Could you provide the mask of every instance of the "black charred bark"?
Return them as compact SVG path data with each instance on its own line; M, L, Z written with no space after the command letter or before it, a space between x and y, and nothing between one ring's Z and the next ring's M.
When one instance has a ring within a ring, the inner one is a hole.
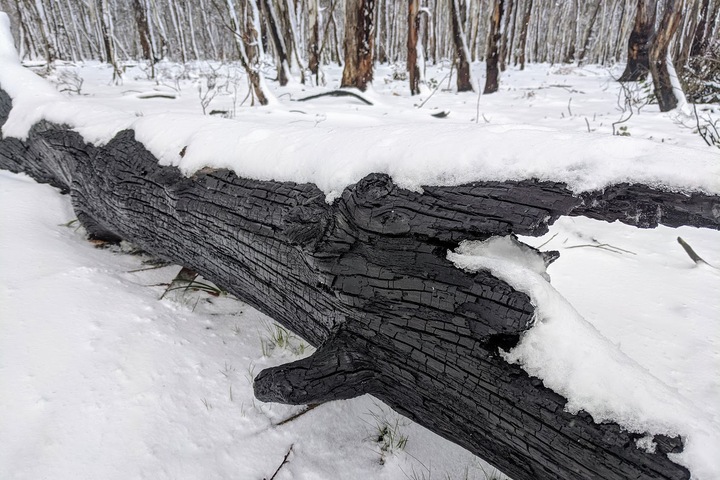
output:
M21 171L70 193L76 214L92 236L113 240L125 238L148 252L194 270L280 322L320 348L311 357L261 372L254 381L258 399L304 405L371 393L402 413L490 462L515 479L688 479L688 470L671 462L665 453L683 448L679 439L663 439L656 454L636 448L636 436L611 423L595 424L588 414L572 415L564 411L566 400L499 355L498 348L511 348L530 325L534 311L528 297L486 272L466 273L446 260L446 252L463 240L510 234L540 235L562 214L575 214L645 226L684 224L720 228L720 198L662 192L640 185L619 185L604 191L575 196L562 184L529 180L518 182L480 182L454 187L425 187L423 194L400 189L386 175L372 174L349 188L330 206L316 185L244 179L227 170L204 170L187 179L174 167L161 166L129 130L121 132L103 148L86 144L79 135L62 126L43 123L35 125L26 141L0 137L0 168ZM0 89L0 124L5 122L12 100Z

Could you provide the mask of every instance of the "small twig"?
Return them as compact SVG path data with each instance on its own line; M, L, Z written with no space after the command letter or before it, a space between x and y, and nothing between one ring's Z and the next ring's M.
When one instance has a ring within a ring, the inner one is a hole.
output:
M552 237L542 244L540 246L536 247L539 250L550 242L556 237L557 237L558 233L555 233Z
M300 417L316 408L322 404L313 404L307 406L307 408L281 421L273 425L275 427L284 425Z
M419 109L423 107L438 90L445 79L446 78L452 73L452 69L451 68L451 72L447 74L446 75L443 79L439 82L435 88L427 98L427 99L422 102L417 108Z
M603 243L601 244L584 244L565 247L566 249L581 248L588 247L601 249L616 253L626 253L636 255L634 252L610 245L610 244Z
M618 125L627 122L633 115L632 108L628 117L623 119L621 116L621 119L613 123L612 122L613 135L617 135L616 130L616 125Z
M587 118L588 117L585 117L585 121L587 126L588 133L591 133L591 130L589 122Z
M569 99L567 108L570 116L571 118L573 115L571 108L571 104L572 98L571 96Z
M697 264L703 263L704 264L709 265L705 260L700 257L686 241L680 237L677 237L677 241L683 248L690 258Z
M128 273L134 273L152 270L164 268L172 264L168 263L160 263L162 264L153 265L153 266L136 269L128 271Z
M269 479L265 478L262 480L274 480L276 476L285 464L288 463L288 459L290 455L293 450L294 444L291 444L291 445L282 462L277 469Z

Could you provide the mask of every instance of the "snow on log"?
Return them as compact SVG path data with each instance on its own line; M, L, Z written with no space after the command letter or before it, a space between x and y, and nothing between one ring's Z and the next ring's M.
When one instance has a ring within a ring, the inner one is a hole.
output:
M528 297L486 271L468 272L456 268L445 256L461 242L511 234L539 235L561 214L580 214L643 226L688 224L718 228L717 197L701 194L686 195L655 190L641 185L619 185L602 191L573 195L563 184L530 180L518 182L483 182L447 187L425 186L422 194L398 188L386 174L372 174L345 190L340 199L330 205L316 185L244 179L225 169L206 169L186 178L176 167L164 166L127 129L103 146L94 146L64 126L41 122L34 126L26 140L0 139L0 168L26 173L70 193L76 214L91 236L109 240L127 239L152 254L191 268L320 347L312 357L261 372L255 380L256 395L262 400L306 405L371 393L407 416L486 459L517 480L541 478L670 479L689 478L687 469L670 461L666 454L682 450L681 439L656 435L657 450L652 454L635 445L644 434L627 432L614 423L595 424L589 414L565 412L565 399L502 358L498 350L512 348L532 323L534 310ZM12 107L12 98L0 89L0 123L4 123Z

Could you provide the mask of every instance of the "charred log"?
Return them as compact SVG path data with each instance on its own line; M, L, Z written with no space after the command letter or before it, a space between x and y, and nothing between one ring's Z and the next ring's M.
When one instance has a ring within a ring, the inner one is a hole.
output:
M426 186L422 194L398 188L387 175L372 174L347 189L332 206L315 185L245 179L227 170L202 170L188 179L175 167L161 166L129 130L121 132L103 147L92 146L66 127L43 122L34 126L26 140L0 138L0 168L28 174L70 193L77 216L91 235L108 240L126 239L150 253L197 272L278 321L320 348L311 357L261 372L255 380L255 393L260 400L307 405L371 393L412 419L489 461L515 479L688 479L689 472L669 459L666 452L681 448L680 439L662 439L655 454L636 447L637 436L612 423L595 424L588 414L572 415L564 410L566 400L499 355L498 348L510 349L530 326L534 311L529 298L487 272L467 273L446 260L446 251L464 240L511 234L540 235L561 215L574 214L644 226L688 224L720 228L720 198L697 194L693 196L657 191L643 185L623 185L575 197L563 184L530 180L515 182L481 182L451 187ZM0 124L5 122L11 106L11 98L0 90Z

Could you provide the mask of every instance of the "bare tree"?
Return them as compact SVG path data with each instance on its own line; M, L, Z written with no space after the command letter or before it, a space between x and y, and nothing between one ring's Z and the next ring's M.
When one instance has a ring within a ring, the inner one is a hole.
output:
M470 91L474 91L471 79L470 70L470 55L465 37L459 0L450 0L450 13L453 39L455 54L455 59L457 66L457 86L458 92Z
M153 65L154 61L153 51L146 11L142 0L133 0L132 6L138 33L138 39L141 47L142 57L147 60ZM154 70L153 68L152 76L154 77Z
M309 32L308 53L309 60L308 65L310 71L315 77L316 84L319 84L320 48L320 40L319 33L320 29L319 20L319 5L318 0L308 0L307 6L308 8L308 28Z
M649 55L650 59L649 64L654 86L654 92L662 112L670 111L677 107L678 101L673 91L673 83L668 66L670 61L668 47L680 24L682 9L684 5L684 0L666 0L663 16L653 40Z
M499 88L499 70L498 59L499 53L498 49L501 38L501 24L504 12L504 0L494 0L490 31L488 35L486 61L486 81L483 93L486 94L497 92Z
M366 90L368 84L372 82L373 74L374 25L375 7L375 0L347 0L345 15L345 30L344 51L345 65L343 71L341 86L357 88L362 91Z
M291 77L288 50L281 30L281 26L276 13L272 0L261 0L263 16L265 19L269 36L272 42L276 57L278 81L281 86L286 86Z
M654 36L654 28L656 17L656 4L655 0L637 0L637 7L634 26L628 41L628 55L626 68L619 80L620 82L645 80L650 69L649 56L651 46L651 42Z
M408 5L408 25L407 48L407 67L409 75L409 79L411 95L415 95L420 93L420 83L421 73L418 64L418 53L423 54L418 48L418 33L420 21L419 14L419 0L409 0Z
M518 57L516 57L515 65L520 64L520 69L524 71L526 55L526 46L528 34L528 27L530 22L533 4L533 0L526 0L526 8L524 13L520 32L518 49L519 53Z

